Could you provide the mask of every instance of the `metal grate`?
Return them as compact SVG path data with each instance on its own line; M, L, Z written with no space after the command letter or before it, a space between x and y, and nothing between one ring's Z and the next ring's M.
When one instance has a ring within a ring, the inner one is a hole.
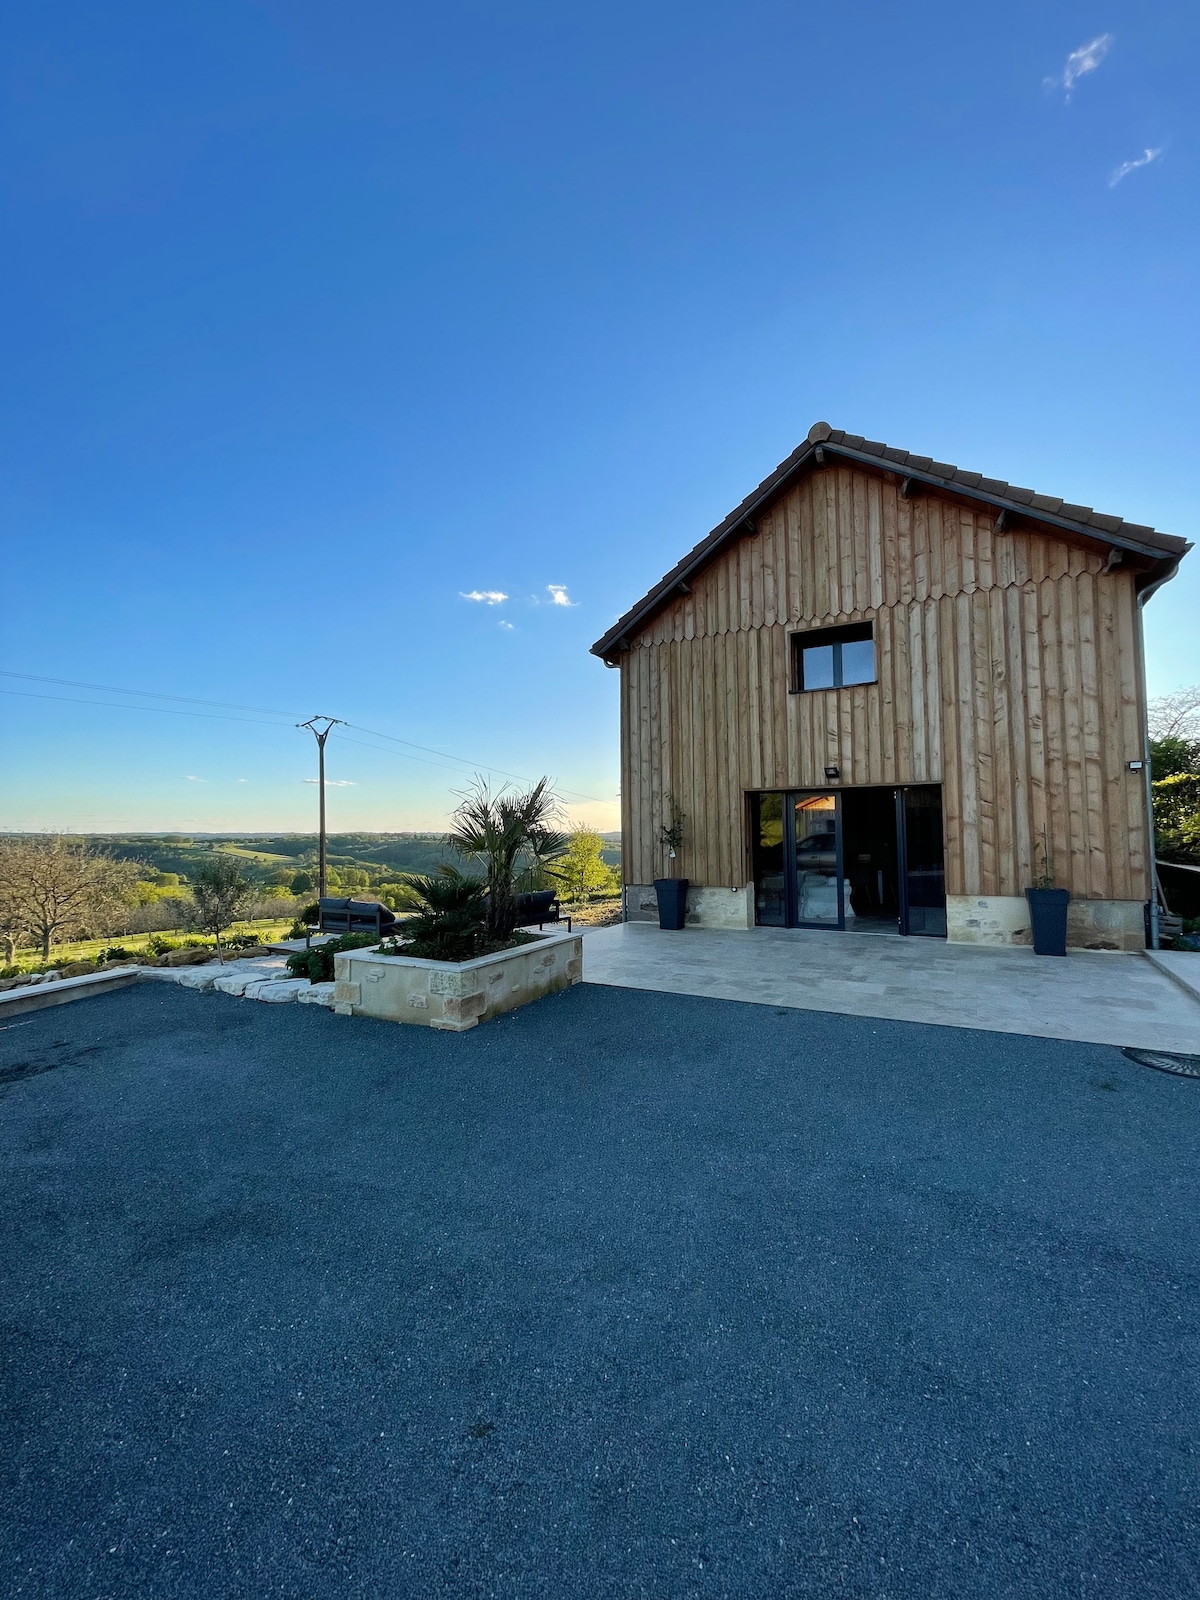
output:
M1158 1071L1185 1077L1200 1078L1200 1056L1130 1048L1126 1048L1121 1052L1130 1060Z

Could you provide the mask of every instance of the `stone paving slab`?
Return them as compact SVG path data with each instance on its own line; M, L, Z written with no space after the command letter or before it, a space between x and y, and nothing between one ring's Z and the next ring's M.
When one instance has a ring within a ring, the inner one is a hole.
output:
M1200 953L1185 951L1148 951L1144 954L1152 964L1175 982L1189 995L1200 1001Z
M584 982L845 1014L1178 1052L1200 1052L1200 1001L1138 953L1073 952L1064 958L1039 957L1024 949L989 949L922 938L785 929L663 931L651 924L628 923L585 931Z

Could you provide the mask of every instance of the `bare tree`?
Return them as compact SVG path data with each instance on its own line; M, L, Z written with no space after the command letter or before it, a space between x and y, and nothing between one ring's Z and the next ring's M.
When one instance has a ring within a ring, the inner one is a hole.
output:
M31 935L40 943L43 960L48 962L52 945L87 928L91 924L105 921L131 902L141 869L136 862L118 861L80 839L51 835L13 838L0 842L0 925L13 934Z
M1200 738L1200 685L1194 685L1151 700L1148 706L1148 720L1150 736L1153 740L1176 738L1186 740Z
M192 883L193 902L188 921L201 930L214 935L218 952L221 951L220 934L241 916L256 893L256 886L245 878L236 859L230 856L217 854L205 862L195 873Z

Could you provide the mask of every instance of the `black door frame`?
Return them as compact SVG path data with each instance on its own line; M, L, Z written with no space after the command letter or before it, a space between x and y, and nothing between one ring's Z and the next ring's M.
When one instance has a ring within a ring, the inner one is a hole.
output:
M752 799L763 793L780 793L783 797L784 893L785 927L845 932L846 881L844 871L842 797L846 789L814 788L776 791L753 791ZM800 921L798 911L798 891L796 879L795 801L802 798L830 795L834 798L837 868L838 922ZM912 934L908 882L907 826L904 797L907 789L936 788L943 793L943 785L939 784L856 785L852 788L893 789L895 813L897 877L897 933L907 937L932 936Z

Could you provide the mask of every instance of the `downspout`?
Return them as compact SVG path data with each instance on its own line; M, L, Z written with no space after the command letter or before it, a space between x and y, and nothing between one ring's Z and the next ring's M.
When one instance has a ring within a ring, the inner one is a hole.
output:
M1160 913L1156 855L1150 741L1148 718L1148 700L1145 689L1144 607L1149 598L1176 574L1177 562L1167 573L1153 581L1137 593L1138 648L1143 689L1142 705L1143 779L1148 836L1149 900L1149 940L1151 950L1160 950Z

